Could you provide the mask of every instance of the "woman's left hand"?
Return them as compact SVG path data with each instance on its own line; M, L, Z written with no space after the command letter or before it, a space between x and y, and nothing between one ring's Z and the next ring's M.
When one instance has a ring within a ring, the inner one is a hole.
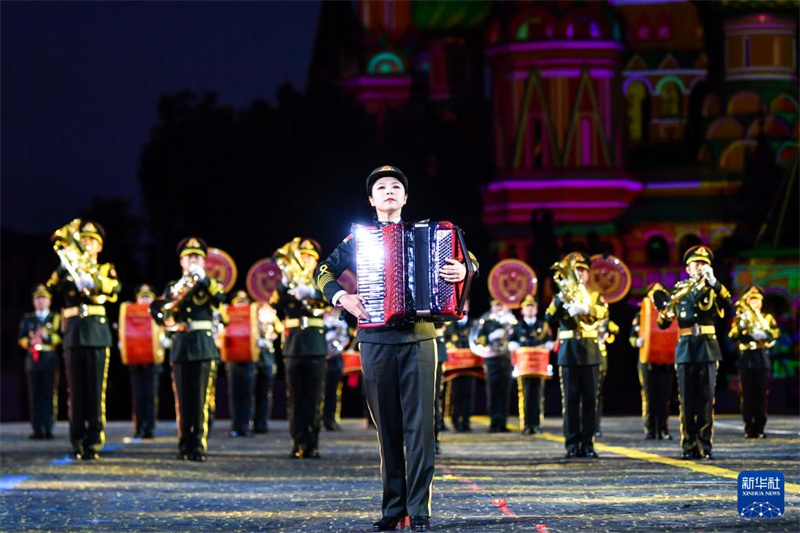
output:
M463 280L466 275L466 267L461 263L455 259L446 259L447 264L440 269L440 273L445 281L453 283L457 283Z

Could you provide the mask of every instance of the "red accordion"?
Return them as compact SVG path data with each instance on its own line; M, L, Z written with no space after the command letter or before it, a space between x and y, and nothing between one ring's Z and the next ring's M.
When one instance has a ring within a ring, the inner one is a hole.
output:
M356 273L358 293L364 298L369 319L358 321L358 327L371 327L390 326L420 317L442 317L459 318L463 317L463 305L467 297L474 273L474 266L469 258L462 231L452 223L445 221L438 222L396 223L383 226L355 226L353 230L356 246ZM467 272L465 279L458 283L447 282L441 277L440 268L447 264L445 259L455 259L466 264Z

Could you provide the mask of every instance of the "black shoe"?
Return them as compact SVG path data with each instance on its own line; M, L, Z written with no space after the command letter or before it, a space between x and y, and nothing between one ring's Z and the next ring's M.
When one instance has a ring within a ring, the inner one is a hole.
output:
M84 454L83 455L83 460L87 461L98 460L99 460L100 456L98 452L93 451L89 451Z
M599 456L595 451L593 448L588 448L583 451L583 457L592 458L597 459L595 458L599 458Z
M73 459L77 461L85 459L84 458L85 453L79 450L73 450L72 454L71 454Z
M668 432L666 431L664 431L660 433L659 437L660 439L669 440L673 440L673 439L672 435Z
M645 440L655 440L656 438L655 434L653 433L647 433L645 437Z
M42 434L38 432L34 432L28 436L29 439L34 440L39 440L43 438L43 436Z
M411 531L428 531L430 528L430 522L428 517L420 516L412 516L410 519L410 527Z
M699 451L695 450L691 450L689 451L685 451L681 454L680 458L683 460L692 460L699 459L700 455Z
M533 427L532 430L534 434L541 434L543 433L543 429L541 427L535 426L537 427Z
M184 460L184 461L189 459L189 454L184 452L178 452L177 457L175 457L179 460Z
M490 433L498 433L499 431L500 430L496 427L493 426L489 427L487 432Z
M201 452L195 452L191 454L190 454L188 458L190 461L199 462L204 462L207 460L207 456Z
M439 441L435 441L434 446L435 455L437 455L441 454L441 447Z
M147 432L146 430L142 436L143 439L152 439L154 438L154 434L152 430L148 430Z
M712 460L715 458L710 450L709 451L705 451L702 455L702 459L707 460Z
M256 434L264 434L268 433L268 428L266 427L262 428L256 428L252 431Z
M288 457L291 459L298 459L303 458L304 454L304 450L302 449L297 448L293 448Z
M510 431L510 429L504 425L497 428L497 430L498 432L503 433L509 433Z
M523 429L522 434L528 436L526 435L530 435L534 434L534 429L529 427L527 427Z
M54 437L51 431L47 431L44 436L43 438L46 440L53 440L54 438Z
M382 517L379 521L375 522L372 527L372 531L383 531L396 530L398 525L405 517Z
M328 431L341 431L341 427L337 422L333 421L330 421L323 424L324 428Z
M302 456L303 458L312 459L321 459L321 456L318 450L310 450L312 451L307 451L303 452Z
M597 429L594 434L595 437L598 438L603 437L603 432L599 429Z
M578 452L574 450L568 450L565 455L565 458L569 458L567 459L578 457Z
M766 434L762 432L763 433L758 433L756 436L756 438L765 439L767 438Z

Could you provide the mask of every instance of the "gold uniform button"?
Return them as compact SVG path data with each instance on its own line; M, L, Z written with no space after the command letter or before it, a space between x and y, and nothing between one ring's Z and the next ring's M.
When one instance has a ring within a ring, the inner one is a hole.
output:
M105 324L106 320L105 321L105 317L101 317L100 319L100 323L103 324Z

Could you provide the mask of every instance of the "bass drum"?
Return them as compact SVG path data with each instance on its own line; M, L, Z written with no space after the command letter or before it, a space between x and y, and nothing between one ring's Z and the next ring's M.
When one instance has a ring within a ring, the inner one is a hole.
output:
M549 363L550 357L550 351L545 348L539 347L519 347L513 354L512 358L514 367L513 374L514 377L535 377L549 379L551 376L552 368Z
M442 381L445 383L457 377L472 376L485 380L482 358L473 353L470 349L464 348L448 349L448 360L442 363L443 371L443 376Z
M163 362L165 353L161 342L165 335L164 330L155 323L150 314L150 306L146 304L138 304L125 302L120 305L119 316L119 343L121 359L124 365L140 365L159 364Z
M258 338L257 305L251 304L244 306L228 306L226 310L229 322L221 331L219 336L220 342L220 358L222 362L246 363L259 361L260 349L258 345Z

